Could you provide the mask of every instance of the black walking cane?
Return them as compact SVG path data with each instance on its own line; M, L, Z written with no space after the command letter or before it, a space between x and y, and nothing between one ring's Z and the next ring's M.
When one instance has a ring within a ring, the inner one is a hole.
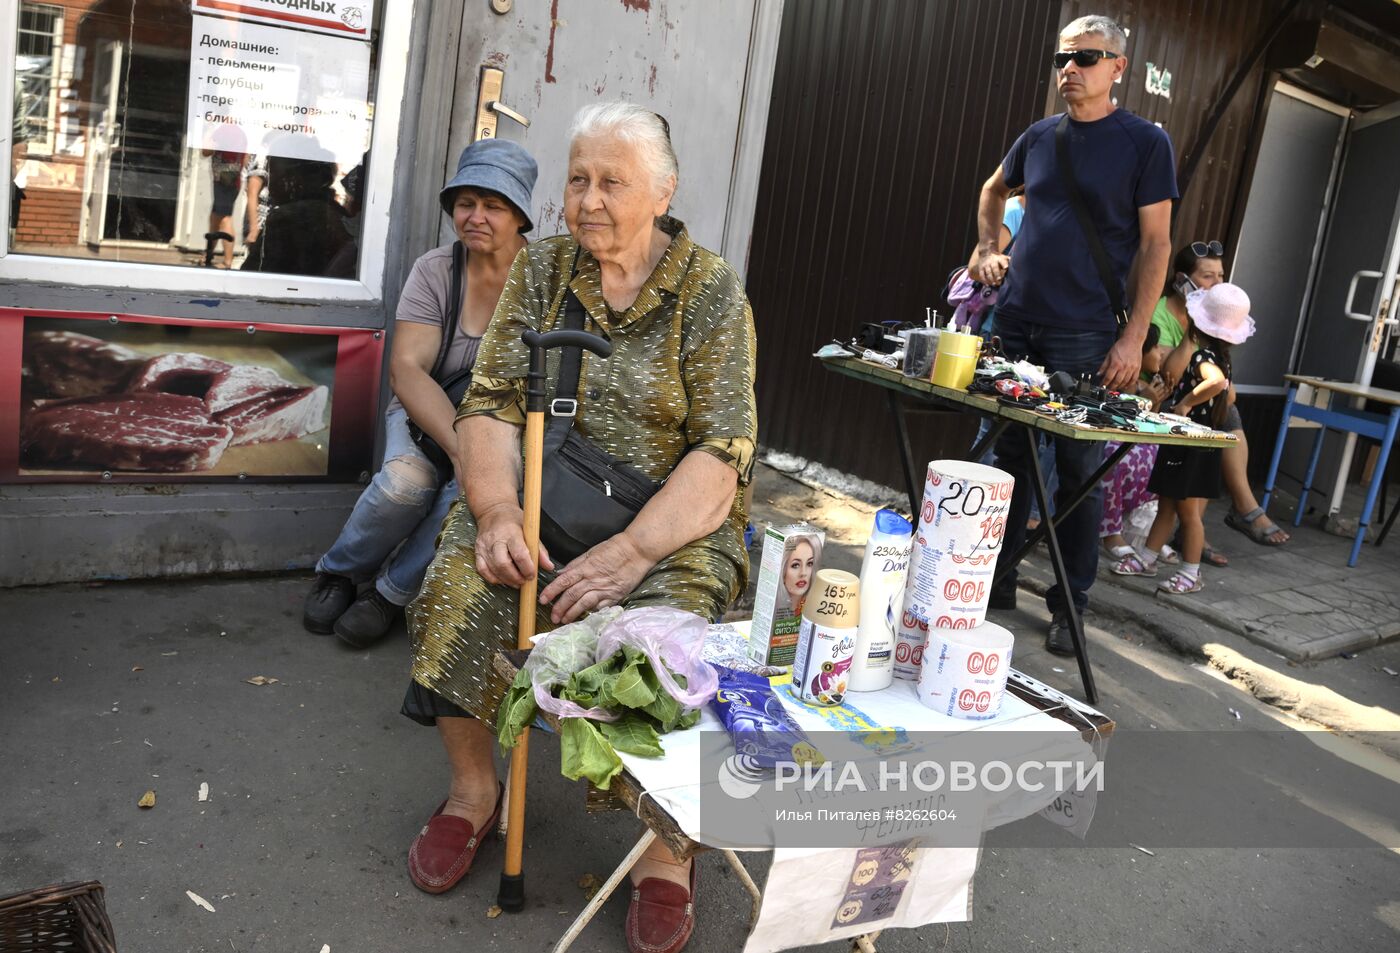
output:
M583 347L605 359L611 355L612 343L599 336L579 330L561 330L542 333L527 329L521 339L530 348L526 408L523 493L524 537L535 572L520 588L517 649L529 650L535 632L538 577L543 443L547 402L546 377L546 351L556 347ZM518 912L524 908L523 843L529 727L525 727L512 752L509 781L505 861L496 903L503 911Z

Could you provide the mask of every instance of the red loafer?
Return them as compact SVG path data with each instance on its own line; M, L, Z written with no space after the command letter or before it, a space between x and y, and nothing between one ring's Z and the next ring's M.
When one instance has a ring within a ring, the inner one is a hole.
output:
M502 784L494 810L481 833L474 831L471 823L462 818L441 813L447 802L443 802L414 840L409 851L408 866L411 879L419 889L432 894L444 893L456 885L469 871L481 842L495 832L502 804L504 789Z
M626 920L626 937L629 953L679 953L689 940L695 926L694 897L699 865L692 860L689 892L680 884L656 878L646 878L633 888L632 897Z

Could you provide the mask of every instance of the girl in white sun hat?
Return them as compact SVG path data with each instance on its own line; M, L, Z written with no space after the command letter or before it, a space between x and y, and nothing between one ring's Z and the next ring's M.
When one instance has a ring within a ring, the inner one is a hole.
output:
M1173 595L1201 590L1200 563L1204 540L1203 516L1208 501L1219 496L1221 486L1219 450L1164 445L1159 452L1147 489L1159 495L1158 513L1142 548L1120 560L1113 571L1121 575L1156 575L1158 555L1180 520L1181 563L1176 572L1158 586L1162 593ZM1231 371L1230 346L1245 342L1255 331L1248 295L1236 285L1220 283L1208 289L1190 292L1186 304L1190 325L1186 334L1194 349L1185 373L1163 407L1169 411L1221 430L1231 401Z

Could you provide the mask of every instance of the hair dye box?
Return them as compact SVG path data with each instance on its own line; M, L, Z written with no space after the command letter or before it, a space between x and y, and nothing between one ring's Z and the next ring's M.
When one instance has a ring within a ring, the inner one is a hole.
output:
M782 527L769 527L765 532L750 633L749 655L757 663L775 666L789 666L793 663L801 620L802 607L820 566L825 532L809 524L795 524Z

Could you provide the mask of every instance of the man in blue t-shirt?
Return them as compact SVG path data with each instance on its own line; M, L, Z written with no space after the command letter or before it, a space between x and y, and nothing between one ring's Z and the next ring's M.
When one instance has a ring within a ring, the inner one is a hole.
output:
M1121 391L1135 383L1151 314L1163 287L1170 253L1171 205L1177 194L1171 143L1163 129L1114 105L1111 95L1116 80L1127 73L1126 37L1121 27L1105 16L1085 16L1062 29L1054 59L1058 89L1067 106L1071 172L1109 260L1118 298L1130 314L1122 334L1084 231L1072 205L1057 163L1056 129L1063 116L1056 115L1033 124L1018 138L982 191L979 206L978 271L985 282L1004 283L997 300L996 329L1008 354L1075 375L1096 374L1105 386ZM1082 611L1096 574L1101 501L1097 485L1088 498L1057 525L1071 593L1056 586L1045 597L1053 618L1045 646L1054 654L1074 654L1066 610L1069 598ZM1001 554L1009 559L1024 542L1032 479L1030 445L1021 432L1008 431L996 445L996 463L1016 478ZM1058 504L1091 476L1103 459L1101 443L1056 439L1055 460L1059 481ZM1018 185L1026 186L1026 213L1011 258L999 253L996 241L1007 194ZM1015 570L1003 579L992 596L994 609L1015 606Z

